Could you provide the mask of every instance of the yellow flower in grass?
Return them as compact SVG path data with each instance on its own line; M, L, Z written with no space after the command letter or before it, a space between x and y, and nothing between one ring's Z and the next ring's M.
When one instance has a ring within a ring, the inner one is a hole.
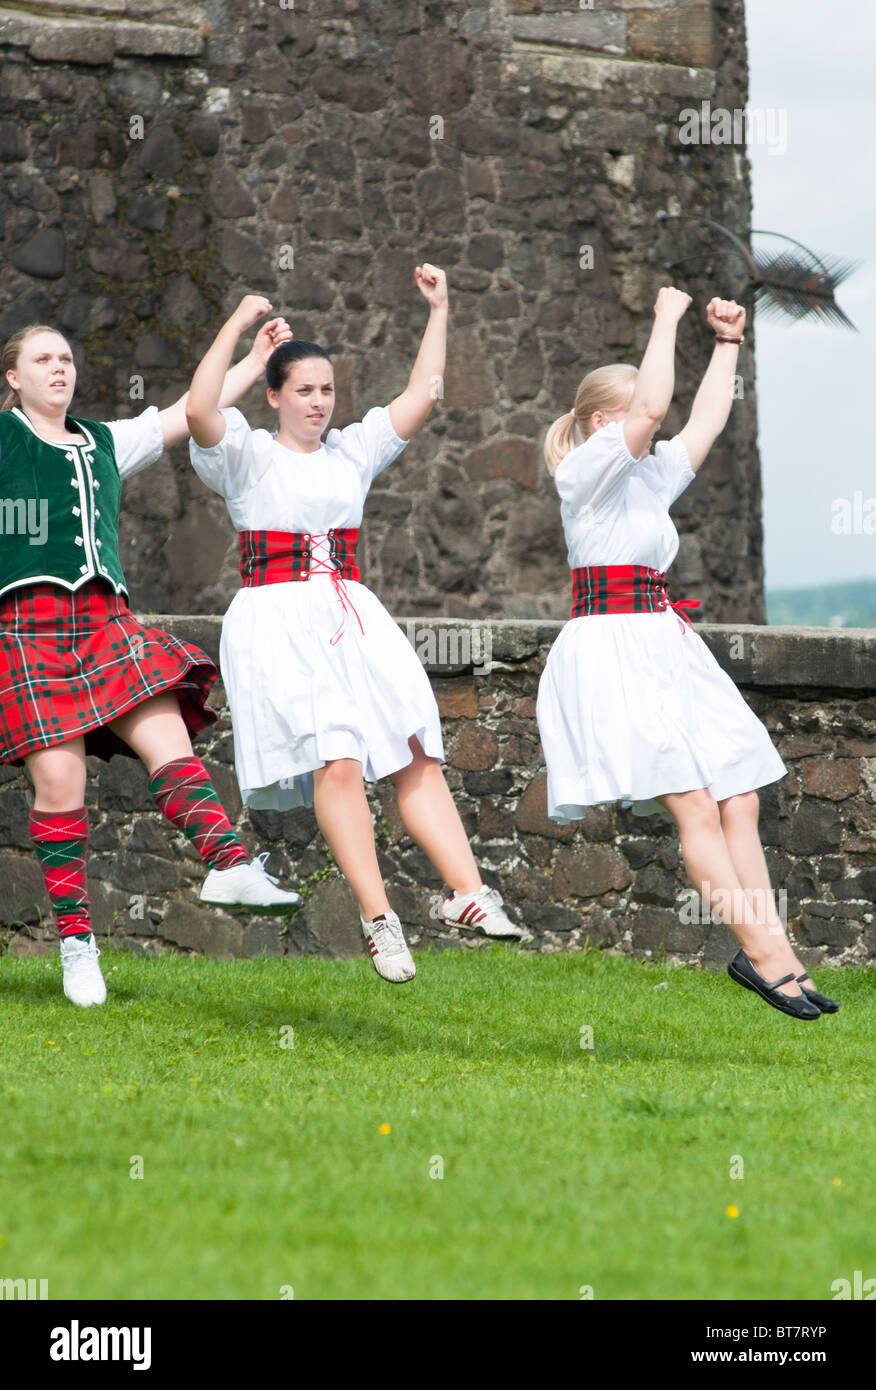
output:
M379 1132L385 1135L391 1133L391 1126L387 1123L385 1123L380 1126Z
M726 1215L730 1218L737 1218L739 1214L739 1210L737 1206L731 1204L726 1207Z

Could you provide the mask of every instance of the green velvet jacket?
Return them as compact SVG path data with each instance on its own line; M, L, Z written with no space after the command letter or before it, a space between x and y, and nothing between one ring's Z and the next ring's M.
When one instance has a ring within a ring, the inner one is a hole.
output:
M68 418L68 424L88 441L83 446L44 441L21 410L0 411L0 595L21 585L43 582L55 583L73 591L95 578L104 578L116 592L128 592L118 553L118 532L121 483L112 433L105 424Z

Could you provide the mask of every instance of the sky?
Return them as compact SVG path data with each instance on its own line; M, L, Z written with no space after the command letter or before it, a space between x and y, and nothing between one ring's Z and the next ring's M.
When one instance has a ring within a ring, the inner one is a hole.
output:
M748 108L787 112L787 151L770 154L768 140L749 144L753 181L753 227L786 233L823 255L861 261L861 266L838 290L836 298L859 332L816 322L757 320L756 357L760 455L763 481L766 582L768 588L805 586L836 581L871 579L876 589L876 534L862 533L869 513L876 514L876 439L871 435L869 409L876 401L876 10L872 0L746 0L750 81ZM850 515L851 534L835 533L843 511Z

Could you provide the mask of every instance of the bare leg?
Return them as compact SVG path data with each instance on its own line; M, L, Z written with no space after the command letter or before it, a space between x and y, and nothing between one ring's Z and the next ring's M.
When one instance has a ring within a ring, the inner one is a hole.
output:
M774 894L758 830L759 798L755 790L718 801L724 838L741 886L757 911L764 915L771 935L785 936L786 932L776 907ZM806 968L792 950L796 976L806 972Z
M709 884L709 899L754 966L765 979L770 980L786 975L793 970L795 959L785 935L770 934L765 912L758 914L743 890L724 837L718 805L706 788L682 793L671 793L656 798L672 815L679 828L682 855L691 885L702 894L705 882ZM781 993L797 997L803 992L793 979L781 988Z
M86 765L84 749L84 739L80 736L62 744L34 752L25 756L26 768L34 784L35 794L34 811L62 812L79 809L84 803L86 779Z
M314 809L317 821L337 863L358 901L361 916L369 923L376 915L391 911L377 860L371 810L365 793L361 763L354 759L336 759L313 771L314 791Z
M166 763L181 758L194 756L186 725L181 714L177 697L168 691L148 699L131 710L111 721L107 726L134 750L144 763L150 775Z
M438 760L426 756L417 738L413 735L408 741L414 757L412 762L391 775L396 788L399 811L408 833L426 854L447 885L461 895L476 892L483 886L473 854L456 806L446 782Z

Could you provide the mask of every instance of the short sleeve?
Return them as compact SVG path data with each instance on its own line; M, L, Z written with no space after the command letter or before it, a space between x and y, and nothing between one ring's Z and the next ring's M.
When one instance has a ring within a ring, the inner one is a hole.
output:
M164 438L158 407L151 406L135 417L108 422L106 426L112 433L118 469L122 479L135 474L158 460L164 451Z
M673 503L695 477L684 442L678 434L672 440L659 442L655 447L655 452L637 465L636 473L651 491L655 493L667 509Z
M397 435L393 427L388 407L375 407L369 410L361 422L352 424L341 430L330 430L326 440L326 445L341 452L353 462L367 486L404 450L408 442Z
M225 419L225 435L215 446L201 447L192 438L189 442L190 461L196 473L209 488L229 500L240 496L259 481L270 464L273 451L273 441L266 430L252 431L242 413L236 407L226 407L220 412Z
M623 492L629 476L636 463L627 446L623 431L623 422L615 421L598 430L583 443L572 450L562 459L554 474L555 485L561 498L575 514L585 508L595 512Z

